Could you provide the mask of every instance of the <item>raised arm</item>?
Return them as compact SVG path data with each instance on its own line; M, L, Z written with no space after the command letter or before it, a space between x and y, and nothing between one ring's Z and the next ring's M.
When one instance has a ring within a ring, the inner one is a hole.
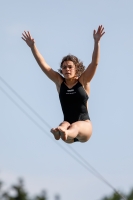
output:
M38 64L43 71L48 77L49 78L54 82L57 84L58 84L60 78L61 78L60 74L53 70L46 62L43 57L38 50L35 44L34 38L32 38L29 31L27 33L25 30L23 34L22 32L22 38L27 44L31 49L32 52Z
M92 56L92 60L91 62L83 74L83 79L85 83L86 83L90 82L94 75L98 64L99 63L100 51L100 40L104 33L106 32L104 32L104 28L102 25L98 27L97 32L95 29L93 33L94 43L94 48Z

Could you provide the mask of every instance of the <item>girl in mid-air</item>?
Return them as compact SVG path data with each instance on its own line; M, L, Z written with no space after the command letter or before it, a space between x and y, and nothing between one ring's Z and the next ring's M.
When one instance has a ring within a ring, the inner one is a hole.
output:
M52 128L51 131L57 141L61 138L61 139L67 143L72 143L76 141L84 142L88 141L92 134L92 124L88 112L88 100L90 92L90 82L94 75L99 61L100 45L100 40L104 33L104 28L102 25L97 28L99 29L93 31L94 44L94 48L92 56L92 60L88 67L85 69L82 62L74 55L68 55L63 58L61 62L59 72L54 71L46 62L36 47L34 39L31 36L29 30L28 32L24 31L22 38L27 44L30 48L38 64L46 75L56 84L56 87L59 94L59 97L62 109L64 115L64 119L62 123L58 126L56 128Z

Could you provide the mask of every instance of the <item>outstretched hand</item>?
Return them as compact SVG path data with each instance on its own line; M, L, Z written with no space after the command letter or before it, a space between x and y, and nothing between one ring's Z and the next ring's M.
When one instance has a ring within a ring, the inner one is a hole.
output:
M97 31L95 30L93 31L93 35L94 39L96 42L100 41L101 37L103 36L105 32L104 31L104 27L102 25L98 27Z
M29 31L26 32L25 30L23 34L22 32L22 36L24 36L22 38L27 44L30 48L34 45L35 41L34 42L34 38L32 38Z

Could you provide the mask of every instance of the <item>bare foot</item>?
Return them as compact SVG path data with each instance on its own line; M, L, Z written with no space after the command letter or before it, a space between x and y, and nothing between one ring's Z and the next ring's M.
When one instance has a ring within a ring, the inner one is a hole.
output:
M65 141L67 140L67 130L64 128L60 126L59 125L58 129L60 133L62 140Z
M60 130L59 132L58 128L53 128L52 127L51 132L54 136L56 140L59 140L60 138Z

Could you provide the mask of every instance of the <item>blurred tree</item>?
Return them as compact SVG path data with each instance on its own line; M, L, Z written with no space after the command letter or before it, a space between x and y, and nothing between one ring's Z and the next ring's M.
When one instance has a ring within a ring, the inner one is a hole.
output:
M127 194L127 200L133 200L133 189L132 189L129 194L128 196Z
M15 195L10 195L10 192L9 191L5 191L1 190L3 189L3 183L0 179L0 200L47 200L48 198L47 199L47 194L45 190L42 191L40 195L38 195L34 198L29 198L28 194L25 189L24 187L24 183L22 179L19 179L18 183L12 186L11 188L15 193ZM107 196L101 199L102 200L123 200L121 196L118 194L114 193L108 197ZM128 195L125 195L121 194L128 200L133 200L133 190L132 188ZM59 195L55 195L55 200L60 200L60 196Z
M22 179L19 179L19 181L17 185L13 185L12 188L13 189L15 190L16 194L14 197L10 197L9 200L28 200L28 198L29 200L28 195L24 188L24 184Z
M10 191L3 191L2 189L3 183L4 182L0 181L0 200L33 200L31 199L36 200L47 200L47 195L45 190L42 191L40 195L38 195L34 198L29 198L28 194L25 189L24 186L23 178L22 180L21 177L18 181L18 183L12 186L11 185L11 190L16 193L14 195L10 195Z
M121 196L119 194L115 193L113 193L110 197L106 197L102 199L104 200L121 200Z
M1 181L0 182L0 200L9 200L9 196L8 192L3 191L2 188L2 187L4 183Z
M123 199L119 194L115 193L114 192L111 196L107 197L107 196L101 199L102 200L123 200ZM123 197L125 197L126 200L133 200L133 188L128 195L125 195L121 193Z
M47 194L45 190L44 189L41 193L41 194L42 195L36 196L34 200L47 200Z

